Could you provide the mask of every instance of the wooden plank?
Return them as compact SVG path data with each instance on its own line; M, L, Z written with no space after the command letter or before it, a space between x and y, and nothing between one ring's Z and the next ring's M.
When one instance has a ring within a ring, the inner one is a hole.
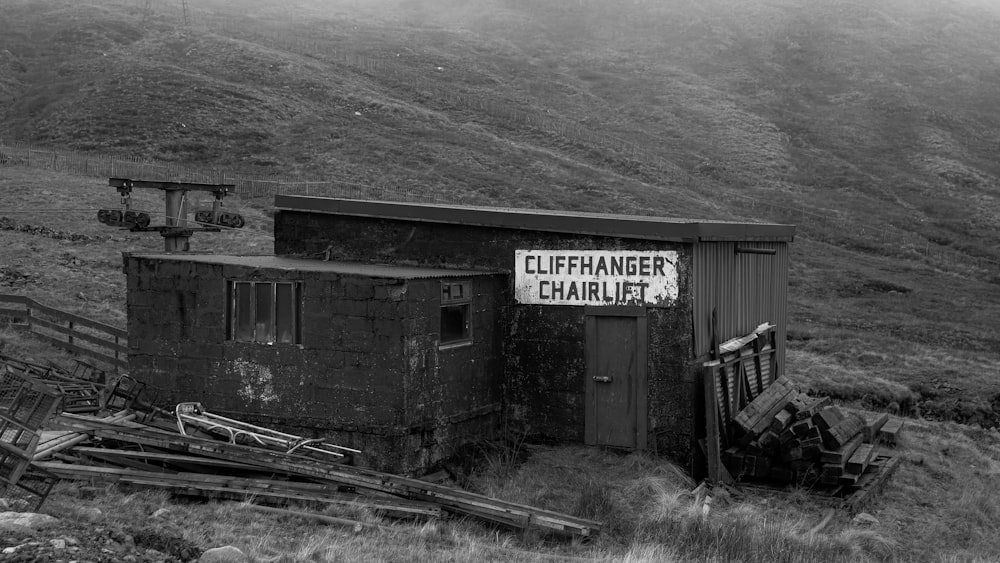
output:
M857 481L856 488L843 502L843 506L852 514L859 512L873 503L889 481L891 477L899 467L901 459L899 456L879 456L870 466L868 471Z
M26 322L27 318L27 309L0 308L0 318L7 317L13 322L20 323Z
M820 459L822 463L836 464L844 466L858 448L863 443L863 437L859 435L837 450L821 450Z
M796 436L801 438L807 436L814 428L813 423L808 419L800 420L791 425L791 429Z
M435 502L456 513L493 520L498 518L505 522L524 522L529 525L586 537L598 534L601 527L600 522L492 498L459 489L379 472L365 468L325 463L312 459L255 448L171 434L151 429L122 428L117 430L97 429L94 434L103 438L115 439L234 461L250 463L283 471L288 473L332 481L419 500Z
M285 516L291 516L313 520L323 523L347 528L351 529L354 533L359 533L363 531L365 527L371 527L371 525L364 525L359 521L306 512L300 511L286 510L251 504L243 503L237 506L241 509Z
M813 416L813 423L822 430L827 430L835 426L844 420L845 417L841 410L835 406L828 406L823 408Z
M825 430L820 427L824 443L829 450L839 449L850 441L857 435L861 434L864 424L864 420L857 414L850 413L841 421L834 426Z
M879 441L890 446L894 446L898 443L898 439L902 432L904 424L902 420L893 418L884 425L878 432Z
M29 299L30 303L27 303L31 310L32 320L38 319L35 314L37 312L68 322L72 322L86 327L104 332L112 336L127 339L128 335L126 330L90 319L85 317L43 305L35 301Z
M33 456L33 460L42 460L56 453L70 448L90 439L90 435L85 431L80 432L66 432L57 437L39 444ZM105 425L118 424L133 420L137 414L123 411L104 418L86 417L94 420L90 424L101 424ZM56 417L56 421L76 420L82 422L82 415L70 415L65 412Z
M73 448L74 453L85 455L90 454L100 455L107 459L122 458L129 458L174 463L191 464L209 467L243 470L258 470L257 466L250 464L213 459L204 457L145 451L120 450L116 449L95 447L81 447Z
M108 364L113 366L116 365L124 369L128 367L127 362L121 359L111 356L86 348L78 346L42 333L32 331L31 334L48 343L60 348L86 356Z
M798 414L800 418L811 418L825 407L830 405L831 401L828 396L824 396L811 399L804 410Z
M876 449L875 445L866 443L861 445L851 456L846 464L845 469L851 473L860 474L864 472L875 453Z
M759 435L770 424L773 417L787 405L792 396L796 392L791 383L784 379L776 381L752 402L753 410L749 412L745 409L734 417L734 422L746 432L754 436Z
M704 403L706 430L706 452L708 475L709 482L718 483L720 478L719 469L721 462L721 446L719 433L718 398L716 391L716 370L710 368L703 370Z
M33 300L27 297L19 295L7 294L0 294L0 302L13 303L18 304L27 305L36 304Z
M217 475L196 473L154 473L138 469L116 468L54 462L39 462L35 464L64 479L87 480L99 480L141 486L160 488L186 494L196 494L200 496L223 496L229 498L263 497L296 501L310 501L332 504L356 506L399 515L440 517L442 508L429 503L399 499L376 498L337 492L327 485L258 479L243 479Z
M867 443L872 443L876 440L879 430L889 421L889 415L886 413L877 413L873 414L865 414L865 426L863 430L864 441Z
M840 480L835 478L837 478L845 473L845 469L844 465L840 464L832 463L826 463L822 465L822 475L827 476L834 477L833 482L837 482Z
M744 336L731 339L719 345L718 349L721 354L733 352L748 345L770 330L774 330L775 326L768 323L763 323L752 332Z
M761 360L761 338L755 338L752 344L753 380L756 386L755 389L755 396L759 396L766 389L765 378L763 372L763 368Z
M81 332L78 330L42 319L32 317L31 324L35 327L39 327L66 335L107 349L113 352L125 353L129 352L127 346L115 342L113 336L104 338Z

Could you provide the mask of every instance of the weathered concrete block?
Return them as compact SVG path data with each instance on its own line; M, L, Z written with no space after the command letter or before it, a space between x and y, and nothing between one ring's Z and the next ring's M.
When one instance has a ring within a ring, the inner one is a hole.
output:
M330 315L359 317L363 317L367 316L370 305L369 301L345 298L333 301L328 306L328 310Z
M369 281L362 279L349 278L344 281L345 298L353 300L368 300L374 298L374 289Z

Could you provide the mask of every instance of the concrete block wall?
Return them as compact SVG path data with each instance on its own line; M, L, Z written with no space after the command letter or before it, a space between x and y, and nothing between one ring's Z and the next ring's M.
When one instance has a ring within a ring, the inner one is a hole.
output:
M677 301L662 309L650 308L648 328L648 411L649 447L688 465L694 458L695 369L692 339L693 332L691 271L692 257L691 244L465 225L413 222L399 220L281 211L275 216L275 253L293 256L313 255L330 247L337 259L366 262L459 268L476 268L508 272L503 334L504 413L516 433L526 430L534 436L566 441L583 441L585 409L585 320L583 307L514 305L512 298L515 250L522 249L676 250L679 254L678 274L679 294Z
M447 456L466 439L489 437L496 427L501 398L499 377L501 356L499 323L504 277L472 277L473 344L439 350L440 279L401 280L339 275L334 273L255 268L129 256L125 266L129 281L130 370L134 376L157 389L165 407L184 401L197 401L213 412L311 437L329 437L341 444L363 450L359 463L386 470L407 471L428 465ZM301 283L301 340L299 344L260 344L227 340L227 284L231 281L292 281Z
M516 424L513 431L535 437L581 443L584 439L585 409L586 354L585 321L582 308L563 306L518 306L511 309L511 318L507 338L505 374L505 395L509 409L510 421Z
M344 429L379 435L397 434L404 421L403 379L406 368L405 356L406 328L400 316L406 281L338 276L330 273L256 269L248 267L129 257L125 265L131 286L128 296L130 372L159 391L160 402L200 401L211 412L244 414L288 427ZM301 342L297 344L262 344L227 340L227 284L229 280L301 281Z
M407 423L413 425L425 425L436 420L474 416L483 410L499 410L501 399L500 383L501 347L501 327L500 318L505 280L503 276L478 276L467 279L471 284L473 298L471 303L472 343L455 346L440 347L440 279L410 280L409 286L412 296L407 302L408 320L412 326L410 334L410 349L418 352L410 356L411 361L407 374Z

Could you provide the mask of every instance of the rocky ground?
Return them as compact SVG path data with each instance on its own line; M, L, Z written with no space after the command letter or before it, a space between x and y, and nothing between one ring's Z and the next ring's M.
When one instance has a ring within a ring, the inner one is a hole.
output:
M85 562L100 563L109 562L150 563L183 562L197 560L202 551L178 538L165 537L142 530L96 525L90 522L76 522L43 514L6 512L0 514L0 562Z
M248 560L238 549L228 546L204 551L171 531L171 525L151 516L150 521L123 526L98 521L77 521L72 518L59 518L45 514L10 512L0 512L0 561L7 563L49 562L56 563L169 563L197 561L201 563L241 562ZM101 514L94 514L96 520L101 518ZM90 510L101 512L95 508Z

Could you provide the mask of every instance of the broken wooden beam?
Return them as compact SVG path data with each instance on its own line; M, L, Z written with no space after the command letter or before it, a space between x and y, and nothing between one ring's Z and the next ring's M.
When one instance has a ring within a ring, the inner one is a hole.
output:
M901 436L904 425L903 421L897 418L893 418L885 423L882 428L878 431L877 435L880 442L889 446L894 446L898 444L899 437Z
M821 462L828 464L836 464L843 467L861 444L863 440L862 436L855 436L852 440L837 450L821 450Z
M114 425L133 420L137 414L124 411L103 418L87 417L80 415L67 415L63 413L56 418L54 426L64 426L69 425L81 431L66 431L59 433L51 433L43 432L42 436L46 440L40 441L32 457L35 461L45 459L58 452L66 450L86 441L92 437L86 431L101 425Z
M175 434L153 429L121 427L117 429L100 429L95 431L95 436L232 461L248 463L289 473L387 493L415 500L433 502L456 514L472 516L520 528L535 527L585 537L597 535L602 527L600 522L484 496L459 489L357 467L327 463L315 459L268 450Z
M824 443L828 450L835 450L842 447L862 431L864 425L864 421L859 415L851 413L834 426L826 429L820 428Z
M164 489L176 493L213 498L244 499L248 497L285 501L314 502L361 507L395 516L405 516L440 517L442 508L431 503L395 498L376 498L354 494L340 493L335 485L266 479L257 479L198 473L158 473L133 468L101 467L89 465L48 462L39 462L34 465L47 470L61 478L75 480L98 480L120 484Z
M366 525L358 521L325 515L293 510L288 510L247 503L240 503L237 508L271 514L275 514L285 516L290 516L312 520L326 524L333 525L350 529L355 533L360 533L365 529Z
M865 423L863 430L864 441L867 443L873 443L877 440L879 431L889 420L889 415L886 413L872 413L864 415Z
M796 392L790 382L785 377L775 381L762 393L734 417L734 422L748 434L755 437L767 429L775 415L785 407Z
M847 461L845 468L848 472L860 474L864 472L876 451L876 445L866 443L861 445Z
M898 468L901 460L900 456L892 456L878 455L870 464L868 469L856 483L848 489L848 495L843 502L843 506L853 515L872 503Z

